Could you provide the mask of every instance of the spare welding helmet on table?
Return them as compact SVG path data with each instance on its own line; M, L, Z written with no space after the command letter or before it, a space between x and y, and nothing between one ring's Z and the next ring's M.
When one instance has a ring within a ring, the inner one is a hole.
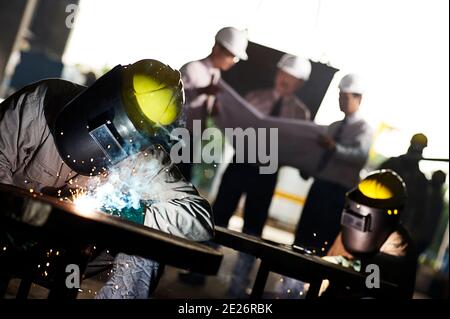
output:
M82 175L95 175L116 164L131 155L147 148L156 142L166 127L174 123L179 118L184 100L184 93L180 73L167 65L155 60L142 60L128 66L117 66L103 76L68 103L63 108L57 116L52 127L52 132L58 152L67 165L73 170Z
M345 207L342 214L341 219L342 241L346 250L353 254L369 254L378 252L381 247L391 233L395 230L399 223L400 216L404 208L407 197L405 184L399 175L391 170L380 170L372 173L362 180L357 187L347 193Z

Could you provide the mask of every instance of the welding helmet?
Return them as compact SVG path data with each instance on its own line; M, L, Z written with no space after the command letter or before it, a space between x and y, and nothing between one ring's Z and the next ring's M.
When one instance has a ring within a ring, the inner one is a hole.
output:
M399 222L400 216L404 208L406 201L406 188L404 182L398 174L391 170L380 170L372 173L362 180L357 187L347 193L345 206L341 218L342 239L345 248L352 254L368 254L377 252L388 237L395 229Z
M67 165L73 170L82 175L94 175L99 173L124 159L130 155L149 147L159 139L162 132L179 117L184 99L184 93L180 73L167 65L155 60L142 60L131 65L125 66L118 65L99 79L64 106L56 118L52 127L52 133L59 153Z

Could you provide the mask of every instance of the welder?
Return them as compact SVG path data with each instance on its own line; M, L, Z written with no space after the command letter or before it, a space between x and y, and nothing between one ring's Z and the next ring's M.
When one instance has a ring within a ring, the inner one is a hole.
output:
M408 232L400 223L401 217L407 201L406 187L400 176L392 170L379 170L370 174L359 183L357 187L347 193L345 206L341 219L341 231L328 253L327 260L347 266L352 266L363 273L369 265L378 267L381 279L398 285L398 298L411 298L414 290L417 257L416 248ZM368 291L336 289L331 282L330 288L324 295L359 297L370 295Z
M124 66L118 65L87 88L64 80L50 79L31 84L15 93L0 104L0 183L56 194L66 187L86 187L90 179L121 165L145 152L145 158L157 167L148 182L148 191L142 194L141 201L144 205L143 225L198 242L209 240L214 232L210 206L190 183L186 182L165 151L159 144L164 138L168 127L177 123L184 101L184 92L179 72L156 60L142 60L131 65ZM139 257L118 253L113 263L113 275L98 294L98 298L147 298L156 285L163 269L158 263Z

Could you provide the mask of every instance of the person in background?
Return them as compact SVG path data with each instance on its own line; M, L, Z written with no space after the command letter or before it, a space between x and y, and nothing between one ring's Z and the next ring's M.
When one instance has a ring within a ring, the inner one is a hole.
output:
M227 227L231 217L236 210L241 196L245 193L244 221L243 232L255 236L260 237L269 214L269 210L277 180L278 173L268 174L260 174L258 165L249 163L237 163L236 156L229 164L222 178L217 197L213 205L214 216L216 225ZM307 106L294 95L309 79L312 68L310 61L290 54L284 54L277 64L277 72L274 79L273 87L255 90L250 92L245 96L246 100L262 113L268 116L304 120L310 120L310 112ZM239 253L228 293L230 297L245 296L245 291L250 282L249 275L253 265L254 257L243 253Z
M339 224L340 230L327 253L327 255L322 257L326 261L353 269L358 272L365 272L368 265L373 264L379 267L380 280L387 281L398 286L397 291L388 296L379 294L380 297L411 299L414 290L417 260L416 247L408 232L400 222L401 216L407 204L406 185L398 174L388 168L372 172L368 175L344 196L344 206ZM323 298L337 299L362 298L372 296L379 290L360 287L348 287L338 286L327 280L323 280L319 294ZM296 299L305 294L308 284L293 279L284 276L277 297L282 298Z
M261 236L263 228L268 216L268 212L277 180L277 173L271 174L260 174L258 165L249 163L236 163L236 156L224 172L218 194L213 206L215 214L215 223L220 226L227 227L229 220L235 211L242 194L246 194L244 213L244 223L243 232L255 236ZM312 67L309 60L297 57L286 53L279 61L277 65L278 69L274 79L273 88L259 89L250 92L245 96L246 100L262 113L269 116L305 120L310 120L310 112L307 106L294 95L309 79Z
M414 291L417 257L415 246L408 232L401 223L401 216L407 204L407 193L405 184L399 175L391 170L380 170L371 173L346 195L345 207L342 214L341 223L341 231L328 252L328 256L323 258L331 262L351 267L356 271L365 272L368 265L375 265L379 268L380 279L397 285L397 290L389 298L411 299ZM343 289L334 288L332 282L325 281L321 286L322 297L337 298L361 298L373 295L374 289L365 288Z
M284 54L277 64L277 71L274 80L273 87L269 88L257 89L248 93L245 97L248 102L261 112L266 115L277 117L305 120L310 120L311 117L309 109L295 94L309 80L312 68L310 61L290 54Z
M85 74L85 80L84 85L88 87L89 86L93 84L97 80L97 76L96 75L93 71L90 71Z
M185 89L186 99L186 103L184 107L186 126L190 132L190 140L186 143L190 153L190 162L177 164L180 170L187 180L191 181L192 173L193 152L199 151L193 149L193 141L196 137L199 141L201 137L193 136L193 120L201 120L202 132L205 127L208 114L215 112L216 104L215 97L219 89L217 85L221 77L221 72L228 70L241 60L247 60L248 56L246 52L248 41L246 33L233 27L225 27L218 31L215 37L215 43L209 55L204 59L187 63L180 70Z
M218 112L219 107L217 102L215 96L219 91L218 83L221 78L221 72L229 70L237 63L241 60L248 60L247 52L248 40L246 32L233 27L224 27L217 32L215 36L215 43L209 55L203 59L186 63L180 70L184 86L186 99L186 103L184 107L186 126L190 133L190 137L181 151L184 152L189 151L189 162L183 162L176 164L187 181L192 181L192 174L194 153L200 151L194 148L194 140L201 141L201 136L194 135L193 128L193 121L200 121L201 127L201 133L206 128L208 116ZM183 282L194 285L203 285L205 281L205 277L200 274L189 272L180 272L178 278Z
M418 133L413 135L410 141L410 145L406 153L397 157L393 157L388 159L379 166L380 169L391 169L400 175L405 182L409 199L408 204L402 216L402 222L411 234L416 243L419 255L426 249L428 244L426 238L425 224L430 222L427 216L428 198L428 193L429 181L421 171L419 165L420 160L422 159L423 151L428 146L428 139L423 133Z
M360 107L364 91L364 86L360 76L353 74L348 74L341 79L339 86L339 103L340 109L344 114L344 119L333 123L328 127L327 134L319 136L318 142L324 151L317 165L317 170L313 173L314 181L309 192L296 230L294 243L298 246L309 247L315 253L319 255L325 255L339 231L339 224L342 210L344 206L345 194L361 180L359 175L367 160L372 141L373 131L361 114Z

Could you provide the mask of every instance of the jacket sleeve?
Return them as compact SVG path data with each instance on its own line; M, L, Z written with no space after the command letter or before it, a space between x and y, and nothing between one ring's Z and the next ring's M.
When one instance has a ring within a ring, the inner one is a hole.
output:
M203 71L199 69L198 62L192 62L187 64L180 69L182 76L183 84L185 92L187 105L191 108L197 108L203 106L206 100L207 96L204 94L198 94L198 89L204 87L198 83L198 76L195 75Z
M16 176L21 176L20 172L34 161L37 152L39 151L50 134L46 110L52 110L48 114L56 115L62 105L64 105L85 88L67 81L56 79L51 79L34 83L23 88L12 95L0 104L0 183L11 184L17 184Z
M41 105L43 101L39 96L39 87L34 90L30 89L24 89L17 92L0 104L0 183L9 184L13 184L13 176L16 171L28 161L35 150L42 135L36 122L45 120Z
M197 241L205 241L211 239L213 235L213 221L211 208L207 200L200 196L192 184L187 182L181 174L176 166L170 161L170 157L161 147L157 146L149 155L152 159L156 159L157 167L157 173L149 180L149 188L145 195L146 203L146 212L144 224L149 227L157 229L181 237Z
M337 143L334 155L335 159L338 159L350 163L359 165L363 165L366 163L372 143L373 134L373 130L366 123L362 123L361 127L352 144L348 145Z

